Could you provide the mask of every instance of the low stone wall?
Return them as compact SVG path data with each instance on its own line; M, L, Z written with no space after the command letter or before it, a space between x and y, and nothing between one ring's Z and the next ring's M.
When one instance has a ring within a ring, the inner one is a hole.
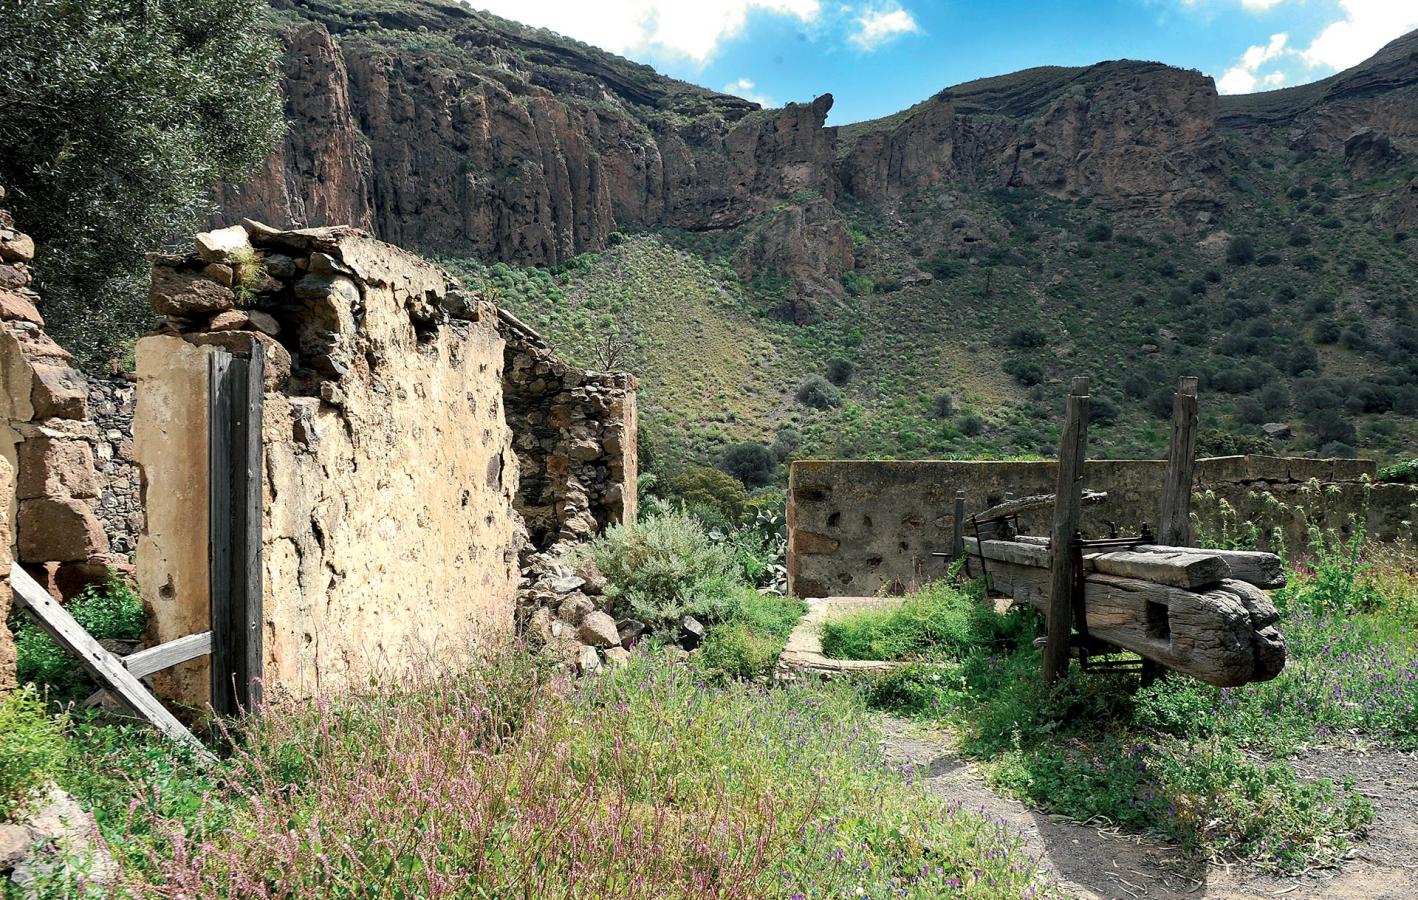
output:
M850 596L905 589L945 574L947 562L930 554L950 551L955 492L965 491L967 516L998 503L1010 492L1018 497L1054 492L1055 462L919 461L915 462L801 461L792 463L788 503L789 539L789 592L799 596ZM1353 517L1383 540L1411 540L1418 486L1375 483L1375 464L1364 460L1323 460L1246 456L1199 460L1193 502L1194 533L1214 535L1252 521L1260 548L1304 551L1309 524L1348 533ZM1165 462L1098 460L1085 465L1086 487L1109 492L1107 502L1084 507L1083 528L1089 535L1106 535L1110 519L1126 533L1158 520ZM1050 512L1020 518L1026 533L1048 534Z
M417 257L344 228L280 231L252 228L253 251L240 227L199 237L197 254L161 261L154 274L153 306L166 316L166 332L139 341L135 446L146 482L147 526L138 548L139 579L164 641L207 627L207 356L218 346L240 354L261 341L268 357L263 433L265 452L264 589L264 677L269 689L305 696L378 673L396 675L433 660L453 664L476 644L505 641L512 635L522 534L513 505L519 470L500 399L504 345L494 306L453 295L446 274ZM205 665L195 665L165 687L189 703L206 698Z

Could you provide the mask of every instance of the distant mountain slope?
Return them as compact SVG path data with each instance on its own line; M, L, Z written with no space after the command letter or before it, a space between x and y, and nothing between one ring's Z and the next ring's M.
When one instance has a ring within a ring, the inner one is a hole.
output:
M438 0L274 0L286 51L287 139L256 181L223 191L224 214L304 223L355 222L386 239L448 259L539 324L574 357L609 339L623 340L644 380L652 435L672 458L705 457L730 440L801 441L802 452L891 455L1047 453L1053 445L1057 382L1071 373L1093 374L1098 388L1096 450L1113 455L1157 453L1170 381L1184 372L1203 376L1212 449L1244 445L1404 454L1418 443L1418 333L1412 324L1418 197L1418 32L1399 39L1359 66L1311 85L1244 97L1218 97L1210 77L1153 62L1114 61L1083 67L1041 67L951 87L896 115L838 128L825 126L831 95L776 111L685 83L572 40ZM794 399L803 378L830 371L840 379L841 404L814 409Z

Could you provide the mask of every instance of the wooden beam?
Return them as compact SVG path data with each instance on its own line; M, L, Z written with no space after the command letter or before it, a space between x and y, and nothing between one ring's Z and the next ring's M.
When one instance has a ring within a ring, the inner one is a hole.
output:
M1007 500L977 514L971 518L980 521L1001 517L1018 515L1055 506L1055 494L1042 494ZM1105 501L1108 495L1104 492L1084 491L1081 497L1081 503L1090 505Z
M1171 436L1157 533L1159 543L1181 546L1185 546L1191 543L1190 502L1195 470L1198 417L1197 407L1198 379L1194 377L1182 377L1175 394Z
M965 493L962 489L955 492L952 531L951 554L952 561L960 559L964 553L963 537L964 533L965 505Z
M1275 611L1266 594L1240 582L1225 580L1213 588L1193 591L1130 578L1093 573L1084 578L1084 603L1090 635L1167 667L1215 685L1230 686L1271 679L1282 670L1285 660L1285 643L1275 624ZM996 589L1046 612L1052 604L1051 570L1036 566L993 560L987 565Z
M149 722L168 738L190 744L203 759L214 760L213 756L192 733L169 712L116 657L105 649L19 565L13 564L10 571L10 581L16 603L30 614L40 628L76 659L85 670L135 714Z
M210 653L211 641L211 631L196 633L135 652L119 658L123 666L136 677L140 678Z
M209 357L209 589L211 608L211 703L218 715L235 716L259 702L262 667L262 567L261 560L262 466L261 416L263 392L264 348L256 342L248 359L217 351Z
M1069 393L1057 467L1054 514L1051 536L1050 600L1046 609L1048 642L1043 653L1043 675L1046 683L1054 683L1067 671L1072 620L1072 605L1075 575L1071 547L1079 527L1084 463L1086 452L1089 405L1087 378L1073 378Z
M1131 577L1185 589L1194 589L1211 587L1232 576L1231 568L1224 558L1210 551L1178 549L1168 553L1148 553L1126 550L1084 554L1084 570L1121 577ZM1050 565L1050 556L1047 546L1014 541L988 540L979 542L967 538L971 553L982 553L986 559L1044 568Z
M1278 555L1259 551L1215 550L1208 549L1200 552L1215 556L1225 561L1231 570L1231 577L1265 589L1274 589L1286 586L1286 577L1282 561ZM1154 545L1141 545L1133 548L1136 552L1159 553L1196 552L1194 548L1158 544Z

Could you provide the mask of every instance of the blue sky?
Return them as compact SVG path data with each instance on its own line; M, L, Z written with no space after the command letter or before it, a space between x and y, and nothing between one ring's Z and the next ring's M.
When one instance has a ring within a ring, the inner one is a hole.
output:
M1150 59L1201 71L1215 78L1222 93L1248 93L1317 80L1366 58L1386 42L1418 26L1418 0L472 0L470 5L560 32L652 66L668 75L777 106L831 92L837 100L828 122L838 125L893 113L956 83L1039 65L1078 65L1116 58Z

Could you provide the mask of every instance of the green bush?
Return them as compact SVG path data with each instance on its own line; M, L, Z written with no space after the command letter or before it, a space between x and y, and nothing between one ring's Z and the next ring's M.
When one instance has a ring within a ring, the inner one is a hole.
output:
M1236 236L1231 239L1227 249L1227 261L1234 265L1246 265L1255 260L1256 254L1253 240L1247 236Z
M730 522L736 522L742 519L748 502L748 495L743 484L736 478L718 469L705 466L690 466L666 480L664 493L671 499L677 499L686 505L706 507L717 512Z
M1002 368L1006 373L1012 375L1021 385L1030 386L1040 384L1045 380L1045 373L1043 367L1037 362L1031 359L1023 357L1012 357L1004 361Z
M827 371L827 377L834 385L841 386L847 384L855 373L855 366L851 361L841 357L835 357L828 362Z
M28 799L32 792L54 778L62 767L65 748L62 730L63 719L50 716L40 695L34 688L27 686L0 696L0 821L5 821Z
M60 704L81 700L94 690L94 685L75 660L26 617L16 617L14 630L17 658L17 678L21 684L32 683L43 689L51 702ZM146 614L141 600L131 585L118 576L111 574L105 582L88 586L65 606L77 622L96 639L138 640L143 637L146 627Z
M945 581L938 581L907 597L898 605L879 610L866 610L825 622L822 628L822 645L824 654L838 659L893 660L955 658L991 644L1006 631L1006 617L995 612L977 588L965 589Z
M685 512L676 510L649 514L633 525L614 525L590 544L586 551L610 582L605 592L616 614L633 616L654 629L669 628L685 615L693 615L709 622L722 620L733 608L739 589L745 586L730 548L714 542L701 524Z
M799 402L809 407L824 410L841 405L841 394L837 387L820 375L813 375L804 380L799 386L795 395Z
M731 445L722 452L719 459L719 467L749 487L757 487L766 485L773 481L778 469L778 461L768 446L754 442L744 442Z

